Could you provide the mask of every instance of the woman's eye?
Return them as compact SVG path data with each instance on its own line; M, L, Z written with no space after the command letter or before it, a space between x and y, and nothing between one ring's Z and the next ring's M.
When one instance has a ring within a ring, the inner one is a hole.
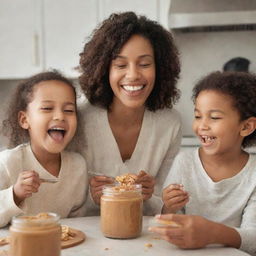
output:
M126 67L126 65L124 64L120 64L115 66L118 67L116 68L122 69Z
M195 119L199 119L201 117L196 115L194 117Z
M126 63L116 62L117 63L113 63L112 65L117 68L120 69L125 68L126 67Z
M145 64L140 64L141 67L148 67L152 64L148 63L143 63Z
M211 119L215 120L222 119L220 117L211 117Z

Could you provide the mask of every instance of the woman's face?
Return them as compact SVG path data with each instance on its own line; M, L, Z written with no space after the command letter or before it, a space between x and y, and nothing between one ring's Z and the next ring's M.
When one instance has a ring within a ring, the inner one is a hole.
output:
M110 67L109 75L109 79L110 85L113 91L114 95L112 106L118 106L122 105L129 108L137 108L144 107L146 101L152 90L154 86L156 73L155 65L154 52L151 44L149 40L139 35L133 35L124 45L119 53L116 58L112 60Z

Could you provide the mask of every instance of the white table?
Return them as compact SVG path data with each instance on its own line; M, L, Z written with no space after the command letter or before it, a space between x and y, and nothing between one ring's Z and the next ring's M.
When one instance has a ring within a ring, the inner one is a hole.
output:
M62 250L61 255L64 256L137 256L198 256L207 256L243 256L250 255L237 249L215 246L197 250L183 250L178 248L163 240L159 240L155 234L150 233L147 229L153 217L143 217L143 231L141 236L135 239L130 239L122 240L105 238L100 231L100 221L99 217L85 217L81 218L62 219L61 224L67 225L73 228L81 230L86 234L86 241L79 245ZM9 234L8 228L0 229L0 237L5 236ZM8 250L8 246L1 246L0 250ZM148 248L145 244L152 244L152 247Z

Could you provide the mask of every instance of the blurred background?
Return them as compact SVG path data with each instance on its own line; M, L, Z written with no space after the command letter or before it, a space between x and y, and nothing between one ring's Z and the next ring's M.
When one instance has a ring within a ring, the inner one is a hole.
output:
M36 73L51 69L57 69L77 83L78 72L76 68L79 63L79 54L94 28L104 19L114 12L131 11L145 15L149 18L157 21L173 33L175 40L180 52L182 66L180 79L178 85L182 93L181 99L176 107L182 115L183 129L182 147L186 149L198 145L198 141L193 135L191 127L193 116L193 105L191 99L191 90L196 81L202 76L212 71L224 69L222 68L237 69L244 68L248 71L256 73L256 0L131 0L127 1L119 0L0 0L0 94L1 110L7 102L12 89L23 79ZM0 136L0 150L6 146L6 140ZM0 122L4 115L3 110L0 114ZM80 94L80 101L85 100Z

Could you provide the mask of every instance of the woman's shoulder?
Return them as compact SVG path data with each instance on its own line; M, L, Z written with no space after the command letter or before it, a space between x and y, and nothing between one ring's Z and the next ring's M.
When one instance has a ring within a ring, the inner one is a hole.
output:
M79 105L78 107L78 111L80 112L82 116L85 121L92 120L96 118L100 118L105 112L106 114L106 109L90 104L88 101L84 103Z
M152 112L152 114L156 120L161 121L163 121L173 123L180 123L181 121L180 113L175 109L173 107L172 109L168 108L163 108L165 109L160 109L154 112Z
M86 101L81 104L79 104L78 109L84 113L91 113L100 112L104 112L107 111L103 108L96 105L92 105L90 102Z
M155 127L155 129L159 132L156 132L164 135L168 137L169 136L173 137L174 135L176 138L177 134L181 134L181 128L182 126L180 116L177 110L173 109L163 108L165 109L158 110L154 112L150 111L148 111L147 118L151 124L151 127Z

